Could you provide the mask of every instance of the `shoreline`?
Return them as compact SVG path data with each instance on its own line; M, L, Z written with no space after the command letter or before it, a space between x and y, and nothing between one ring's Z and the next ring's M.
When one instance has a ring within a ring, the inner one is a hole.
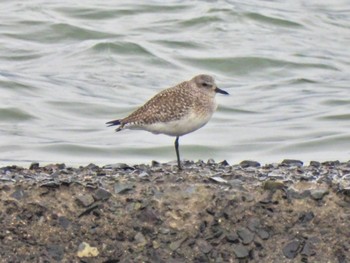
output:
M43 166L33 162L29 168L14 166L0 167L0 221L3 227L0 232L0 262L48 261L53 262L79 261L84 262L274 262L348 262L350 258L350 162L329 161L321 163L313 161L308 166L297 160L285 160L280 163L261 165L254 161L244 161L239 164L231 165L224 161L219 163L208 161L184 161L184 171L178 171L175 163L162 164L154 161L151 165L141 164L137 165L117 164L102 167L92 164L75 168L60 164L50 164Z

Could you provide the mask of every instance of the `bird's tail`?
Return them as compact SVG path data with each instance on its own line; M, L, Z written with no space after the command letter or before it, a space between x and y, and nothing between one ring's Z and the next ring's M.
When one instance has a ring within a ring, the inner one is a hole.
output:
M106 123L108 125L107 127L120 125L122 125L115 130L118 131L122 130L123 126L123 125L120 120L113 120Z

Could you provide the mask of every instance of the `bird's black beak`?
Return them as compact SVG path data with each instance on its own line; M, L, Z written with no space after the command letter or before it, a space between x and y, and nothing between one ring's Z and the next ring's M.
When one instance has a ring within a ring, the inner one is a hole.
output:
M223 90L218 88L217 86L215 89L216 94L217 93L221 93L222 94L229 95L229 93Z

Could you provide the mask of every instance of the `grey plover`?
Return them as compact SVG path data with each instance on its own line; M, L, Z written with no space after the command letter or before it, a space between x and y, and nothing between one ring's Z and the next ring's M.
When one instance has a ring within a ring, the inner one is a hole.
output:
M113 120L106 123L108 127L118 125L117 132L126 129L145 130L157 134L164 134L176 137L175 141L175 145L178 167L181 171L181 166L179 150L179 137L192 132L204 126L209 121L217 107L215 97L215 93L228 94L226 91L219 89L216 85L213 77L204 74L193 77L190 81L185 81L173 87L163 90L148 101L142 106L126 117L122 119Z

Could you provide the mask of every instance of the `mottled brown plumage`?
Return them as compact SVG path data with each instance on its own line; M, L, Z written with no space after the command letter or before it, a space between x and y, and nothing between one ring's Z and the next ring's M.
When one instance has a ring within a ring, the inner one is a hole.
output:
M203 126L208 122L216 108L215 93L229 94L217 87L213 78L208 75L198 75L188 81L183 82L171 88L161 91L142 106L125 118L107 122L111 126L120 125L115 131L119 131L126 128L131 129L137 129L146 130L156 134L161 133L176 137L175 145L179 167L181 170L180 159L178 149L178 142L179 136L192 132Z

